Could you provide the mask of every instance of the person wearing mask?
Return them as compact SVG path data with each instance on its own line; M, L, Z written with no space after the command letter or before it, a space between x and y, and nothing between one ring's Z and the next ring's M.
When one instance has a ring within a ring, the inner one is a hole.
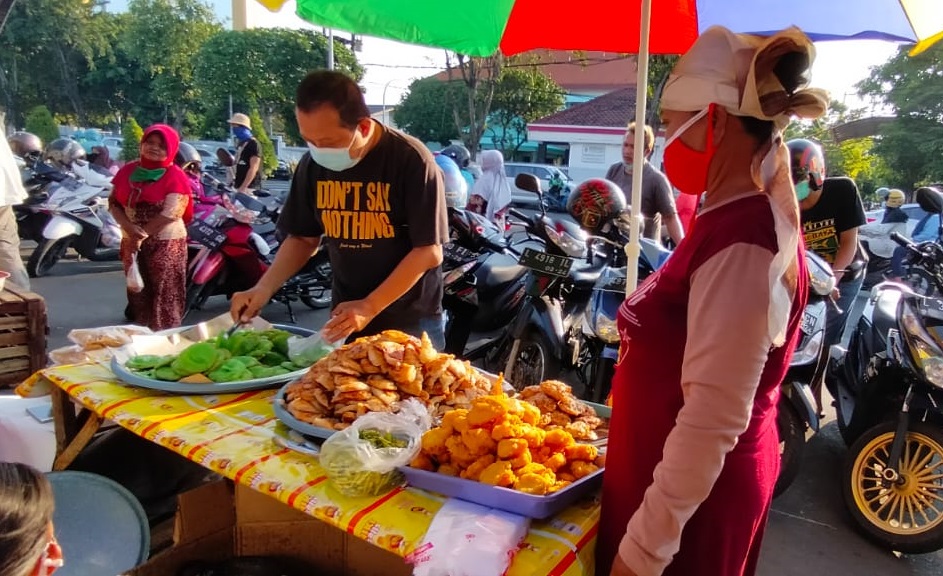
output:
M25 202L27 194L22 184L22 177L9 143L6 138L0 138L0 183L3 187L0 197L0 270L10 274L8 281L26 290L30 289L29 276L27 272L20 253L20 241L16 217L13 206Z
M296 95L296 117L302 137L308 142L309 152L302 157L293 176L288 198L277 225L286 236L272 265L253 289L233 295L231 309L233 319L246 321L257 315L279 287L300 269L324 242L328 248L333 274L332 313L321 334L330 342L396 329L419 337L425 331L439 350L445 345L442 312L442 246L448 239L446 203L441 172L429 150L419 141L372 119L358 84L344 73L323 70L310 73L299 84Z
M501 230L505 230L505 219L512 200L512 192L506 176L503 154L496 150L488 150L481 153L481 164L482 174L475 182L469 193L469 201L466 209L486 217L490 221L494 222Z
M644 128L644 144L645 148L642 181L641 203L640 212L644 219L644 237L661 242L663 224L671 240L676 246L684 238L684 232L677 211L671 185L665 175L648 161L654 150L654 132L647 124ZM622 146L623 161L613 164L608 170L604 178L617 184L625 193L627 200L631 201L634 151L635 123L631 122L627 127Z
M798 208L789 173L789 156L781 134L792 116L814 118L826 112L827 94L804 87L815 52L811 40L794 27L767 37L739 34L717 26L705 30L672 70L662 94L661 113L666 132L665 165L667 176L682 194L706 196L697 224L665 264L622 303L617 321L622 342L612 386L612 410L596 557L596 573L620 576L752 576L755 572L779 467L780 454L776 420L780 386L798 339L807 292Z
M233 186L236 188L237 192L248 193L250 189L258 189L261 185L262 153L260 143L253 136L250 119L246 114L236 113L228 120L237 143L235 158Z
M186 285L187 249L187 226L193 214L193 201L191 185L186 175L174 162L180 142L178 134L170 126L155 123L144 131L140 147L140 158L123 166L113 179L114 190L109 200L109 210L122 230L121 257L126 275L132 265L132 256L136 254L136 260L144 285L140 292L128 291L128 316L140 324L157 331L180 326L184 309Z
M54 496L52 488L46 477L36 469L24 464L0 461L0 574L7 576L49 576L64 565L63 552L55 537L53 524Z
M848 177L825 177L826 169L825 160L820 145L805 139L794 139L787 143L791 158L792 176L800 206L803 231L806 248L816 253L831 265L838 283L836 303L840 311L830 306L826 326L825 341L827 345L837 344L841 339L848 316L864 281L866 262L858 238L858 228L868 223L856 184Z

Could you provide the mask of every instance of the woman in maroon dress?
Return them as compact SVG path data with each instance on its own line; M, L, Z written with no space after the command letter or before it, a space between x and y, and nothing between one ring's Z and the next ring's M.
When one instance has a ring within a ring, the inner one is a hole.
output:
M797 207L781 132L791 116L815 117L825 112L825 93L803 88L815 50L807 37L794 28L767 38L734 34L720 27L707 30L675 67L662 96L662 114L666 130L665 169L673 185L683 194L707 194L696 224L665 265L626 299L620 310L621 355L613 382L613 409L604 482L596 573L600 575L748 576L753 575L779 465L776 409L780 385L796 342L806 286Z
M157 331L178 326L181 322L186 292L187 234L185 220L192 216L192 200L190 184L184 172L173 163L179 144L179 136L170 126L156 123L144 132L140 148L141 159L125 164L113 178L114 190L110 199L110 211L122 229L121 256L125 272L130 268L133 254L137 253L137 260L144 286L140 292L128 291L129 312L136 322Z

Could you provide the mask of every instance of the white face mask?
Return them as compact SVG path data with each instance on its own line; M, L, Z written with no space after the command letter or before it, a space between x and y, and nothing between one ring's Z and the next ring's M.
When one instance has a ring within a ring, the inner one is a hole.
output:
M356 165L362 158L352 158L350 155L350 150L356 138L356 131L347 147L341 148L334 148L318 147L308 142L308 146L312 160L319 165L330 170L339 172L349 169Z

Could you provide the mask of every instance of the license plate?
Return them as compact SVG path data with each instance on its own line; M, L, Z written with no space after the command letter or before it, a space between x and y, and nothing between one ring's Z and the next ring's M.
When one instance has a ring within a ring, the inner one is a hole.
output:
M557 276L567 276L573 264L573 259L565 256L553 255L542 252L529 248L525 248L519 259L519 264L530 269L547 274Z
M453 243L448 243L443 246L443 260L452 261L460 263L464 263L476 259L477 255L475 252Z
M216 250L226 242L226 235L216 228L202 221L196 221L187 228L189 237L193 240L212 250Z
M801 324L801 329L805 334L811 335L814 331L817 319L815 315L809 312L805 312L802 319Z

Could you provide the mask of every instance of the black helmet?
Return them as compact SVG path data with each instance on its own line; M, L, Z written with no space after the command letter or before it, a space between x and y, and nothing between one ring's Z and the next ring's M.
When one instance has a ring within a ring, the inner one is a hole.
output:
M825 159L821 146L807 139L794 139L787 142L787 146L790 152L793 183L798 184L803 181L808 180L811 190L818 190L822 188L826 173Z
M592 234L598 233L606 222L623 212L626 208L627 204L624 193L619 186L609 180L600 178L592 178L582 182L575 187L569 195L567 201L567 211L584 229Z
M455 161L460 168L467 168L471 159L470 153L466 147L460 144L453 144L440 151L440 154L444 155Z
M59 138L49 143L44 152L44 159L63 168L70 168L75 161L86 159L86 153L83 147L76 141L66 138Z
M8 142L13 154L25 159L38 157L42 155L43 147L41 139L34 134L22 131L18 131L8 137Z
M174 163L179 167L185 170L190 165L194 163L198 165L198 168L202 166L202 158L198 151L191 144L184 142L180 142L178 150L174 160Z

